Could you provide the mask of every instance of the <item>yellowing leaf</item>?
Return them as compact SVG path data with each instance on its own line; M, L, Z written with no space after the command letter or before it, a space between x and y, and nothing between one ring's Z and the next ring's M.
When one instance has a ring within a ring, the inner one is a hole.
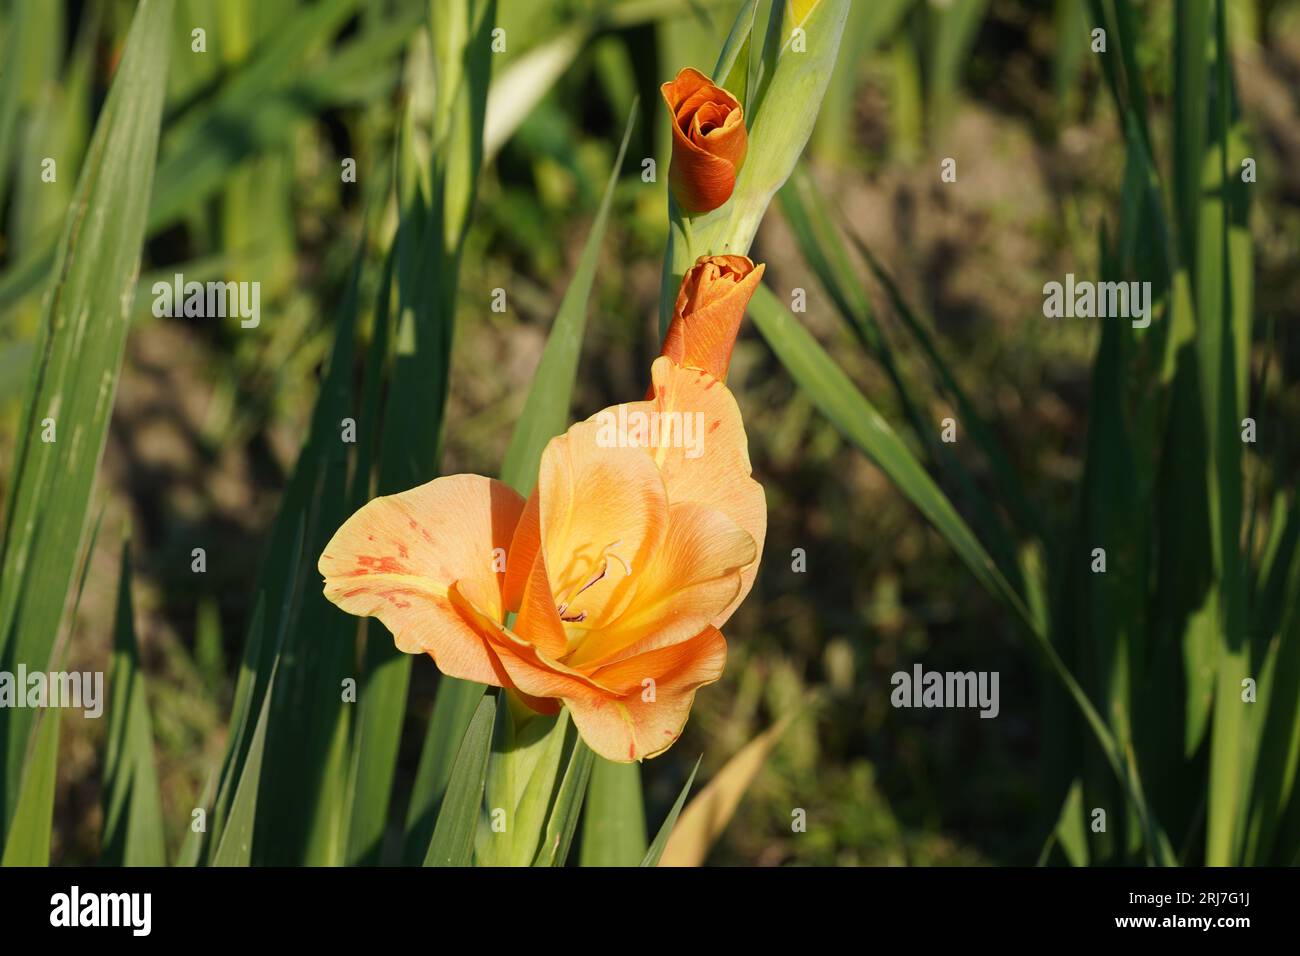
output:
M715 842L728 825L746 791L772 751L799 712L795 709L738 751L689 805L675 826L659 864L663 867L692 867L701 865Z

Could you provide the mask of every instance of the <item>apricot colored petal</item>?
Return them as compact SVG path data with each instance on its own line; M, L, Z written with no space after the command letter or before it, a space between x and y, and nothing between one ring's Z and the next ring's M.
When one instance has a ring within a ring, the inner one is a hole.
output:
M722 255L704 257L687 273L675 304L675 314L688 315L729 298L743 280L751 276L753 272L765 270L765 264L756 265L745 256ZM752 285L745 287L745 307L758 283L756 279ZM711 264L715 267L711 271L706 267ZM729 275L731 279L724 279L723 275Z
M543 552L539 549L534 557L533 563L521 600L518 617L515 622L514 631L525 640L537 647L544 654L558 659L568 652L568 641L563 623L557 611L555 600L549 584L547 566Z
M626 414L630 418L635 412L702 416L702 432L699 448L663 445L650 450L663 478L670 503L691 501L722 512L754 538L757 557L742 573L740 593L712 623L721 627L748 594L758 569L766 534L767 512L763 488L752 479L745 432L738 405L727 387L702 370L682 367L662 355L652 366L651 401L628 403ZM597 417L620 414L617 407L600 412Z
M717 681L724 671L727 651L725 639L716 628L709 627L692 639L621 661L595 672L600 684L622 692L622 696L577 698L567 701L580 734L591 749L608 760L628 762L655 756L670 747L682 733L698 688Z
M446 675L495 684L491 655L477 634L450 603L448 594L453 585L483 616L500 618L502 613L500 574L494 568L496 549L508 546L524 504L519 495L502 483L473 474L443 477L408 491L372 500L345 522L327 545L318 563L326 597L349 614L378 617L393 634L398 648L407 653L430 653Z
M732 161L713 154L696 144L678 127L673 125L674 148L669 173L670 186L682 209L689 214L699 214L714 210L726 203L734 191L738 168Z
M750 534L721 512L691 501L671 504L667 536L638 583L637 590L629 607L603 631L591 633L564 662L588 671L617 660L689 640L699 634L728 607L740 591L741 570L751 565L756 557L755 544Z
M670 110L675 113L677 106L685 102L698 91L713 86L708 77L692 67L685 67L679 71L675 79L661 85L661 90Z
M542 549L553 595L565 618L587 628L599 626L605 618L625 607L635 587L636 576L662 541L666 529L668 508L663 478L645 450L610 441L595 422L582 422L549 443L542 456L538 485Z
M494 683L518 690L522 696L542 700L554 698L568 700L592 696L612 696L611 691L584 673L554 660L528 641L479 611L456 587L449 589L448 599L469 627L473 628L492 652L498 679Z
M749 302L765 271L765 264L758 264L736 283L718 280L701 284L698 290L683 288L661 352L681 366L703 369L720 381L725 381L734 345ZM717 257L726 261L737 260L745 266L750 263L742 257ZM682 308L688 304L692 307L685 314ZM694 296L688 303L685 296Z
M717 116L723 109L716 104L711 104L698 111L693 121L693 129L689 138L712 154L731 163L736 170L740 169L746 159L748 135L744 122L743 110L738 106L726 113L721 122L708 132L696 131L706 121Z
M503 591L503 599L506 610L512 612L519 610L523 600L524 591L540 548L540 519L538 491L535 487L524 507L509 547Z

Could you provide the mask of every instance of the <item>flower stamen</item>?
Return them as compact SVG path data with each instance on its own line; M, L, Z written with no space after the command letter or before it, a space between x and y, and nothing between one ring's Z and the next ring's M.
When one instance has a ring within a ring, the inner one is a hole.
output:
M632 572L631 565L612 549L622 545L622 538L602 548L600 560L600 570L584 584L579 588L565 601L557 605L557 611L562 621L569 623L580 623L586 619L586 611L580 611L573 615L568 614L572 602L583 593L605 578L609 569L609 558L614 558L622 567L627 577L631 576Z

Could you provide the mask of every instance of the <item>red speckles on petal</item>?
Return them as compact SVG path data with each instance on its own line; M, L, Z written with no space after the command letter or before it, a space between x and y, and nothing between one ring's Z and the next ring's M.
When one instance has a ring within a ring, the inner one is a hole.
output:
M391 605L398 609L406 609L411 607L411 602L406 600L399 599L395 594L400 592L383 592L382 595Z
M359 566L356 570L348 572L348 576L355 576L373 574L404 574L408 573L407 567L399 563L397 559L390 556L380 556L358 555L356 560Z
M708 432L711 433L715 431L721 424L720 420L714 420L708 428Z
M409 549L403 544L398 542L397 547L399 554L402 559L410 559Z

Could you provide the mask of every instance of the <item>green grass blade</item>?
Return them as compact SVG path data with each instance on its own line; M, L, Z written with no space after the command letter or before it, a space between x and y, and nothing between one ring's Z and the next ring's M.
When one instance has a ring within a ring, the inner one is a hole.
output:
M397 655L381 625L369 620L361 622L368 671L358 704L353 737L347 801L347 861L352 864L379 862L388 818L388 808L403 716L405 712L410 660L404 655ZM370 497L376 438L380 428L379 405L392 322L391 299L393 276L396 265L396 249L389 250L384 276L374 314L375 332L367 361L365 392L359 428L363 429L356 456L356 471L351 489L349 511L358 510ZM329 611L330 618L344 617L336 611Z
M1074 653L1070 663L1092 699L1099 701L1119 750L1129 752L1133 742L1132 703L1140 697L1130 689L1142 682L1134 672L1147 657L1145 612L1147 541L1146 510L1139 498L1141 483L1122 384L1131 378L1129 355L1133 341L1129 328L1123 323L1106 322L1092 372L1091 397L1083 478L1079 485L1077 520L1073 539L1064 560L1065 589L1053 638L1064 654ZM1118 787L1091 750L1084 755L1084 795L1088 807L1108 805L1119 800ZM1096 836L1091 850L1096 857L1119 863L1140 849L1140 831L1125 831L1117 825ZM1108 248L1103 242L1102 273L1108 279L1118 278ZM1093 573L1091 561L1094 548L1104 549L1107 573Z
M174 865L178 867L194 867L200 864L205 846L206 834L203 829L196 829L193 817L191 817L184 841L178 854ZM218 777L215 771L210 773L202 792L200 807L205 808L212 807L212 801L215 795Z
M433 709L429 720L408 808L404 844L403 862L408 865L418 865L426 851L447 789L456 752L456 742L462 740L486 689L484 685L444 676L440 679Z
M100 864L136 866L161 866L166 864L161 795L153 751L153 737L145 679L140 667L131 594L131 563L129 543L123 543L114 646L109 685L109 727L104 776L104 820Z
M228 749L216 803L209 815L209 864L224 841L224 830L240 788L245 786L245 770L257 747L257 761L262 761L269 729L263 723L263 716L285 647L295 596L295 590L286 586L278 589L279 604L278 617L272 618L261 600L255 611L246 652L249 679L245 687L246 692L241 701L238 684L234 712L238 719ZM289 549L285 555L287 581L296 578L302 561L304 523L300 515L294 527ZM273 619L276 632L274 642L265 640ZM247 786L257 789L257 777L252 777ZM250 722L254 711L259 715L255 724ZM249 812L259 811L255 803ZM245 676L241 671L240 684Z
M153 175L166 74L172 5L169 0L143 0L135 15L120 65L96 129L58 249L54 283L46 299L20 425L20 446L15 458L0 569L0 664L22 662L33 669L48 669L82 538L92 484L104 444L127 333ZM17 801L19 773L31 727L30 713L10 710L0 721L3 785L0 829L7 828ZM43 420L54 419L55 441L42 442Z
M1151 149L1151 138L1147 122L1147 99L1141 75L1137 67L1136 47L1138 38L1132 10L1128 0L1088 0L1094 26L1104 29L1108 45L1106 54L1098 57L1115 106L1120 115L1130 114L1137 120L1141 137L1148 154Z
M360 6L360 0L326 0L302 7L293 20L275 31L261 48L221 86L216 96L175 118L170 127L163 160L159 165L159 186L150 215L151 226L158 227L170 224L186 207L226 182L230 170L247 155L248 146L264 142L266 137L281 135L287 120L306 112L292 101L306 97L283 95L300 76L307 51L327 40Z
M931 6L930 13L935 19L929 63L929 114L933 132L941 134L955 113L962 71L966 64L988 4L988 0L954 0L939 7Z
M394 253L397 288L393 370L384 422L378 493L391 495L437 477L443 413L446 404L460 258L468 219L476 195L491 63L490 35L495 15L495 3L459 0L429 24L440 54L435 125L436 142L431 181L434 202L426 203L422 190L414 188L419 164L409 137L404 137L399 152L398 190L403 209ZM349 858L371 862L378 860L381 836L386 830L413 659L397 650L388 634L371 625L366 632L353 779L356 783L350 807Z
M239 673L236 682L229 727L229 736L221 767L212 782L208 796L203 805L207 812L208 821L206 831L201 830L187 838L186 852L194 852L189 845L197 841L200 848L194 864L208 857L220 839L220 823L224 816L238 779L238 770L242 764L253 729L254 694L257 677L255 666L260 657L266 625L266 594L263 590L258 596L254 607Z
M743 107L746 103L752 34L756 19L758 0L745 0L737 14L730 31L723 45L712 75L712 81L734 95Z
M32 55L34 35L40 29L40 21L46 14L40 0L19 0L9 7L3 49L3 58L0 62L0 208L4 205L5 195L12 181L10 173L14 159L20 109L24 93L29 85L24 80L27 60Z
M1063 804L1051 839L1059 845L1071 866L1079 867L1088 866L1089 856L1087 817L1083 801L1083 789L1081 781L1077 779L1072 782ZM1049 847L1045 847L1043 857L1039 860L1040 865L1044 865Z
M293 66L302 64L305 48L328 38L355 9L360 0L337 0L305 6L296 19L279 29L285 40L268 43L234 71L215 98L196 103L169 126L167 143L158 168L148 223L149 232L171 225L188 211L222 190L235 170L251 158L288 144L301 122L317 111L388 95L392 85L358 81L355 77L359 70L368 70L398 53L423 15L420 3L401 6L390 22L371 34L343 44L333 58L298 75ZM0 280L0 311L34 291L54 264L54 243L51 239L28 249Z
M263 763L275 678L273 671L241 771L228 816L224 823L219 842L210 865L239 867L251 865Z
M956 510L887 422L813 338L765 287L759 286L748 311L762 335L794 379L839 431L876 463L907 498L928 518L983 586L1005 604L1032 637L1054 673L1061 680L1099 743L1114 774L1127 787L1141 816L1152 847L1161 847L1164 843L1146 805L1137 780L1104 721L1048 639L1041 621L1036 619Z
M614 192L637 115L635 103L625 126L625 132L602 199L573 277L562 300L528 394L524 409L514 429L502 467L502 479L524 495L532 491L543 450L550 439L564 432L570 423L570 405L587 315L588 303L595 280L600 251L609 217Z
M1300 765L1300 560L1292 559L1286 611L1278 631L1269 643L1264 663L1259 669L1259 703L1252 706L1265 708L1265 715L1260 725L1255 773L1250 799L1245 862L1255 865L1277 862L1271 858L1275 852L1276 834L1286 808L1296 793L1297 770Z
M581 866L635 866L646 855L647 843L640 766L636 763L616 763L597 757L591 775L583 820L583 832L579 859Z
M55 788L58 782L60 708L47 708L39 718L22 770L22 787L18 797L18 805L0 856L0 866L47 866L49 862L49 846L55 813ZM105 513L101 509L88 543L78 581L72 616L76 620L90 570L90 561Z
M880 467L936 527L989 592L1003 599L1022 620L1030 620L1027 609L964 521L898 435L813 338L765 287L760 286L751 303L750 314L759 330L795 380L836 427Z
M258 828L277 836L258 848L256 863L326 865L343 862L344 810L347 803L351 756L347 745L353 706L343 700L343 680L354 678L356 621L338 612L320 591L314 560L347 515L351 446L341 440L341 420L355 415L353 375L360 281L366 243L360 242L334 321L334 342L308 436L282 501L272 544L273 563L261 579L281 609L272 626L283 641L277 649L279 698L272 706L266 738L266 761L278 769L262 787L257 808ZM278 553L280 527L295 529L292 550ZM274 664L264 650L257 674L268 674Z
M32 754L26 764L20 792L0 862L1 866L47 866L49 862L57 768L60 708L47 708L40 716L35 730Z
M864 70L876 54L879 46L893 36L900 22L916 0L876 0L869 4L851 4L841 46L852 53L838 58L824 97L813 135L811 151L819 163L837 167L852 167L861 163L864 155L857 144L857 109ZM902 105L896 100L893 108L898 109Z
M48 865L52 830L59 740L60 708L52 707L40 712L30 748L23 763L22 780L17 808L0 855L0 865ZM90 564L103 516L102 508L89 538L76 588L71 617L75 621L90 569Z
M696 762L664 822L641 862L641 867L657 867L666 848L674 827L688 796L702 760L702 755Z
M1089 32L1086 13L1083 0L1055 0L1054 27L1056 51L1052 61L1053 73L1053 87L1060 116L1058 124L1062 125L1076 114L1080 93L1078 82L1089 48Z
M1197 261L1197 234L1202 183L1205 138L1208 70L1207 59L1212 0L1188 0L1174 7L1174 108L1171 112L1173 143L1173 173L1171 186L1182 261L1194 267Z
M850 235L853 242L886 292L897 316L921 349L926 361L957 409L964 427L974 439L992 466L999 485L1001 501L1015 518L1022 531L1041 537L1047 532L1038 510L1033 507L1021 481L1007 456L969 397L957 380L948 363L940 354L925 324L903 297L898 285L875 256L856 235Z
M1210 757L1206 865L1228 865L1238 860L1245 833L1245 801L1254 758L1255 738L1241 696L1241 680L1250 676L1245 577L1239 546L1243 500L1242 455L1239 402L1245 391L1236 382L1241 364L1236 355L1241 337L1233 327L1234 321L1249 323L1249 316L1234 312L1234 283L1250 283L1250 275L1233 272L1243 264L1232 256L1233 209L1229 197L1228 157L1231 135L1231 83L1225 11L1221 2L1216 7L1217 84L1215 97L1211 97L1213 144L1208 150L1196 250L1197 338L1202 395L1210 452L1210 511L1215 570L1219 586L1220 636Z
M936 423L921 412L926 399L917 397L879 322L875 318L866 289L855 272L837 232L829 210L806 169L798 167L778 197L803 254L851 330L886 373L917 439L956 487L969 512L973 510L977 528L990 543L994 556L1018 591L1022 575L1014 541L996 508L977 484L967 466L948 444L939 440ZM890 290L892 302L905 324L920 340L932 365L957 402L961 428L975 437L1001 477L1005 461L981 420L938 357L923 330L886 276L882 281ZM1013 514L1033 511L1024 502L1024 492L1012 476L1001 490ZM1015 474L1008 466L1004 467L1008 477Z
M576 732L571 729L572 745L564 776L561 781L534 866L562 866L566 863L588 787L595 755Z
M497 706L496 697L484 696L479 702L459 749L444 799L424 861L424 866L470 866L472 861L475 832L478 827Z

